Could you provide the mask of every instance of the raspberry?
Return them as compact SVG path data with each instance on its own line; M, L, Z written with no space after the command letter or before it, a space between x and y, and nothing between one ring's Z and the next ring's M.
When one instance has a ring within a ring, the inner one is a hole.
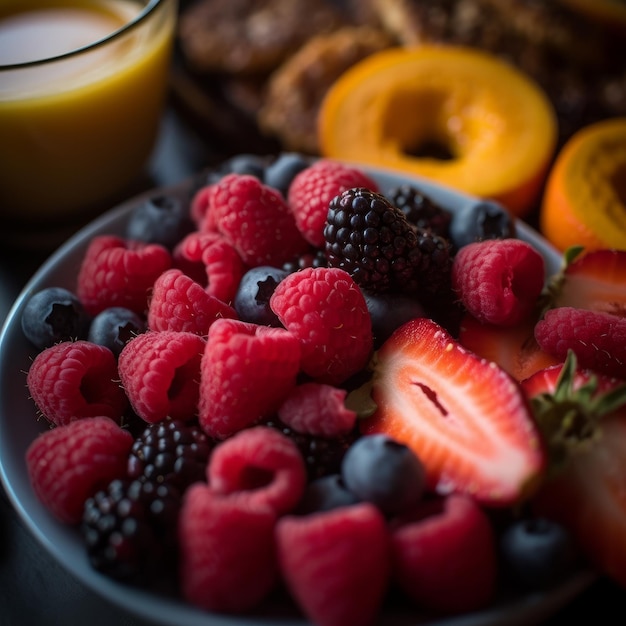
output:
M194 193L190 205L190 217L198 230L204 232L216 232L216 224L210 211L211 197L213 192L213 188L211 184L205 184Z
M207 335L210 327L217 319L226 318L237 318L237 314L234 309L206 291L197 283L178 269L169 269L156 279L150 300L147 318L149 329L155 331L170 331L194 333L203 336Z
M116 579L145 586L151 582L158 582L175 571L177 557L176 528L181 498L180 494L173 486L149 481L133 481L126 479L117 479L110 482L108 486L86 500L81 523L81 533L91 565L97 570Z
M282 401L295 385L299 368L301 352L298 339L282 328L272 328L235 320L222 319L215 322L210 328L201 367L199 414L200 425L212 438L223 439L275 412Z
M287 329L300 340L302 351L301 369L317 381L334 385L338 385L360 370L367 364L373 344L371 321L363 294L350 276L345 271L335 268L308 268L287 276L276 288L270 300L270 306Z
M185 237L175 248L173 253L174 265L188 275L205 288L208 294L226 303L230 303L234 298L239 282L246 270L244 263L235 248L231 245L219 233L205 232L194 232Z
M339 473L344 456L352 444L358 437L358 433L356 429L348 433L332 437L328 437L301 433L275 418L271 418L261 424L275 429L292 440L298 448L304 460L309 482L320 478Z
M239 495L229 496L219 496L203 483L190 486L185 495L179 518L178 534L180 549L180 582L183 595L192 604L211 611L235 613L241 613L257 606L277 584L278 578L274 534L277 514L269 507L251 505L247 498Z
M125 307L139 314L144 314L147 309L147 303L149 292L158 276L171 267L172 260L170 252L163 246L156 244L146 244L123 239L119 237L103 235L92 238L81 264L78 276L76 293L88 313L95 315L106 308L117 306Z
M536 324L534 334L541 349L564 362L569 350L575 353L580 367L593 370L599 373L621 379L626 378L624 366L626 362L626 318L607 313L567 307L560 307L546 311L542 319Z
M315 383L305 383L295 387L282 404L278 411L278 416L283 423L300 433L328 437L334 437L347 434L354 429L357 417L356 413L346 407L345 402L347 391L330 385Z
M383 196L362 188L346 190L330 202L324 234L326 254L329 267L337 267L349 273L357 284L367 291L381 293L392 290L405 292L415 290L419 282L417 274L422 262L415 231L401 211L395 207Z
M387 526L382 515L372 504L362 503L300 517L288 516L279 519L276 530L276 537L280 570L292 595L308 619L319 626L365 626L372 624L381 607L388 583L390 568Z
M21 324L24 334L31 343L40 350L51 346L62 341L70 341L85 338L89 325L89 317L86 313L82 304L74 293L68 290L57 287L50 287L37 292L30 297L22 313Z
M291 184L288 194L288 201L300 231L308 242L317 247L322 247L324 243L324 229L330 201L345 190L356 187L362 187L378 192L378 186L369 176L357 169L337 162L322 159L297 174Z
M289 438L272 428L261 426L256 426L241 431L217 446L211 457L207 471L208 481L212 490L221 495L229 495L235 493L243 493L251 506L268 506L279 515L292 511L302 496L307 480L306 471L303 459L297 446Z
M30 395L45 418L55 425L63 425L75 420L88 417L105 416L119 423L128 404L125 394L119 387L117 365L114 355L108 348L82 340L74 342L62 342L44 350L37 355L30 366L27 376L27 384Z
M239 253L244 262L249 266L264 265L273 265L279 267L286 261L303 252L309 247L296 226L294 217L280 192L265 185L253 176L230 174L214 185L210 198L210 210L218 230Z
M133 442L132 436L107 417L94 417L75 421L42 433L30 445L26 453L27 471L34 491L40 500L57 519L68 524L77 524L81 521L85 500L114 479L124 477L127 457Z
M449 238L449 229L452 218L452 214L417 188L409 184L405 184L391 190L387 195L392 204L403 212L409 222L420 229L428 229L435 234L445 238Z
M454 259L452 270L452 286L466 309L478 320L500 326L513 326L529 318L536 305L544 284L544 260L540 253L528 243L517 239L493 239L469 244L460 249Z
M136 414L148 423L160 422L167 417L174 419L189 420L194 416L198 405L200 364L206 341L201 337L193 333L169 331L158 332L148 331L130 341L120 353L118 367L122 385Z
M496 583L497 563L494 534L487 516L471 498L460 495L452 495L442 500L425 501L412 514L396 521L391 532L391 544L393 576L400 586L419 606L436 612L455 613L467 612L484 608L492 599Z
M206 480L207 462L215 444L199 426L196 422L185 422L181 420L166 419L160 422L148 425L140 435L135 439L129 456L127 473L130 478L162 484L174 485L182 494L192 482Z

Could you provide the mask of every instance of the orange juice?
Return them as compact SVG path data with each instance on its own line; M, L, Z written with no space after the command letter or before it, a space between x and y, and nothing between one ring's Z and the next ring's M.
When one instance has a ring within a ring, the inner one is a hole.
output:
M61 220L114 196L132 182L141 171L153 147L165 98L176 13L176 0L0 0L0 220Z

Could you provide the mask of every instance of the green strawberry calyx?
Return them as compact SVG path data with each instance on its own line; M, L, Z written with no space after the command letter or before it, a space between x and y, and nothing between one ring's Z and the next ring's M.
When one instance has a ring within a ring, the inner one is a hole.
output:
M606 390L601 390L599 376L591 373L582 383L577 380L577 361L574 352L570 350L561 370L554 390L540 393L530 399L535 418L547 444L550 461L550 472L557 472L569 463L572 457L586 450L597 443L601 436L602 422L603 418L626 406L626 384L617 384Z

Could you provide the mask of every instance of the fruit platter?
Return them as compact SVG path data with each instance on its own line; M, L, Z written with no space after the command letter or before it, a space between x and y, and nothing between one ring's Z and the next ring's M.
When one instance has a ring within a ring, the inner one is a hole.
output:
M610 473L592 451L568 466L574 451L597 440L597 421L614 437L601 450L617 459L625 391L620 382L625 331L607 303L624 260L616 251L558 251L500 206L403 173L285 152L276 157L237 156L178 185L146 193L101 216L62 246L33 277L11 310L0 336L0 472L7 494L30 530L58 561L88 587L137 616L162 625L313 624L478 626L540 623L603 573L624 581L623 567L611 560L600 533L591 537L585 519L567 514L579 507L585 476L597 478L596 514L610 491ZM587 408L585 423L570 416L578 402Z

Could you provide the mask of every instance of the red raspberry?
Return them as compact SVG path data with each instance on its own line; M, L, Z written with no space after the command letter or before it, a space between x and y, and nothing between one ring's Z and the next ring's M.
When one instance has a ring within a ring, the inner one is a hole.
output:
M306 468L301 454L296 444L289 438L272 427L256 426L241 431L217 446L211 456L207 471L210 488L221 495L243 493L251 506L268 506L279 515L289 512L296 506L303 494L307 480Z
M199 422L207 434L216 439L223 439L275 412L285 397L295 385L300 363L300 347L298 339L284 329L267 327L235 320L222 319L215 322L209 330L207 343L202 361L199 410Z
M198 229L205 232L216 231L216 224L210 212L211 196L214 190L212 185L206 185L195 192L191 200L190 209L190 217Z
M85 501L111 481L125 475L127 460L133 441L132 435L107 417L94 417L72 422L43 433L32 442L26 452L26 462L30 481L37 496L53 515L64 523L75 524L81 521Z
M237 496L225 497L217 495L203 483L195 483L186 491L179 517L178 532L180 551L180 582L183 595L192 604L211 611L234 613L239 613L252 609L262 601L277 584L278 578L274 534L276 515L270 507L252 506L246 498Z
M206 288L207 293L227 303L232 302L235 296L241 279L247 269L235 248L228 243L220 233L204 232L194 232L186 236L176 247L173 252L175 266Z
M269 265L278 267L308 250L309 246L296 226L294 217L280 192L261 183L256 177L250 175L228 174L212 187L210 210L219 231L236 249L245 263L250 266Z
M307 618L318 626L368 626L376 621L389 580L389 540L385 519L374 505L362 503L300 517L288 516L278 520L276 537L280 570L290 591Z
M75 420L88 417L105 416L120 423L123 414L128 405L128 400L119 385L116 359L109 348L86 341L81 340L74 342L62 342L44 350L37 355L30 366L27 376L27 384L30 395L45 418L55 425L63 425Z
M102 235L92 239L84 257L78 275L76 292L84 307L90 314L95 315L108 307L125 307L139 314L144 314L147 308L148 296L156 278L164 271L170 268L172 261L170 252L163 246L156 244L147 244L125 240L119 237Z
M133 408L139 417L149 423L159 422L169 417L175 420L190 420L196 413L199 395L199 382L200 364L205 345L205 339L193 333L170 331L157 332L149 331L130 340L119 355L118 368L122 384Z
M544 284L544 260L540 253L528 243L517 239L494 239L472 243L460 248L454 259L452 269L452 285L465 308L480 321L502 326L513 326L528 318L535 306Z
M347 434L353 430L357 417L356 412L347 408L345 402L347 390L329 385L311 382L302 384L295 387L282 404L278 411L278 416L283 423L299 433L325 437L335 437Z
M497 562L494 534L487 516L471 498L460 495L453 495L443 500L425 501L408 517L395 523L391 533L391 543L393 576L403 590L421 607L438 612L457 613L473 611L485 607L492 599L496 584Z
M289 188L288 195L288 203L295 217L296 223L302 234L308 242L317 247L324 247L324 237L323 232L330 201L345 190L358 187L362 187L377 192L379 187L374 180L359 170L343 164L329 160L319 160L314 164L298 173Z
M547 311L542 319L536 324L534 334L541 349L560 360L564 361L570 349L574 352L581 368L591 369L602 374L626 380L626 318L606 313L569 307L559 307Z
M363 294L349 274L339 268L308 268L289 275L279 283L270 299L270 306L285 327L301 341L302 357L301 367L304 372L319 382L337 385L367 365L373 345L371 320Z
M206 336L210 327L218 318L237 318L237 314L234 309L217 298L207 293L198 283L178 269L171 269L164 272L155 282L150 300L147 318L148 328L154 331L167 331L188 332Z

